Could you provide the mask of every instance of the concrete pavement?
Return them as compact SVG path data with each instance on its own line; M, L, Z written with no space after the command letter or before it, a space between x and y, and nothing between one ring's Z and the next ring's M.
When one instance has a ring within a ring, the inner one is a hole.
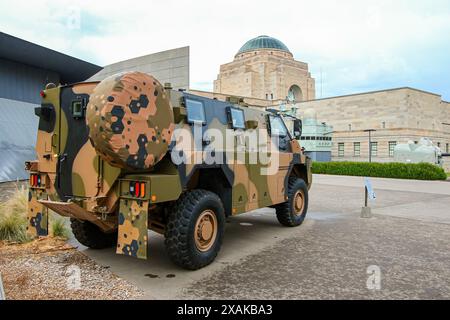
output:
M378 199L372 204L374 219L361 219L359 215L364 198L363 178L354 177L316 176L310 194L310 204L307 219L303 225L297 228L285 228L280 226L272 209L263 209L228 219L222 251L213 264L195 272L180 269L172 264L165 253L162 236L150 232L149 259L145 261L115 255L113 248L99 251L80 247L85 253L102 265L109 266L114 273L136 284L146 292L145 298L156 299L179 298L246 298L250 299L338 298L450 298L450 209L450 183L383 179L371 179ZM368 290L367 285L367 268L373 264L381 269L381 290Z

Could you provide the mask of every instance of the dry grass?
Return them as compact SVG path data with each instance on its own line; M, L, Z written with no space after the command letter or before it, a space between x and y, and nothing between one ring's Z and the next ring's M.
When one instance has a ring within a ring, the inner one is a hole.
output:
M11 197L7 201L0 203L0 240L22 243L26 242L30 240L26 233L27 219L28 192L26 188L17 186L15 191Z
M27 217L28 195L28 191L24 186L20 187L16 186L16 188L9 199L0 203L0 240L11 242L24 243L30 241L30 238L26 235ZM56 213L50 212L49 219L49 231L52 236L66 239L70 236L70 232L64 219L57 215Z
M52 212L53 213L49 215L50 233L53 237L57 237L65 239L68 239L70 233L65 220L56 214Z

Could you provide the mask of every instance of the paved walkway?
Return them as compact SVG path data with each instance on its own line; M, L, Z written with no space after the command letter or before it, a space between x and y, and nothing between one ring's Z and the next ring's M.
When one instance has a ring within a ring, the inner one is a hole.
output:
M108 266L118 275L136 284L144 290L147 298L163 299L168 298L248 298L274 299L343 298L353 299L390 298L408 299L423 298L450 298L450 183L381 179L371 179L378 199L372 204L374 215L373 219L363 219L359 217L364 198L363 178L355 177L315 176L310 195L310 203L307 221L299 228L286 228L279 225L272 209L263 209L229 219L226 228L224 244L218 257L212 265L194 272L182 270L172 264L165 253L162 236L150 232L149 259L145 261L115 255L113 249L96 251L80 247L86 253L101 264ZM369 290L367 268L374 265L381 270L381 290Z
M426 181L408 180L375 178L370 178L375 192L377 195L377 199L369 205L374 207L373 213L376 214L393 216L433 222L450 224L450 181ZM361 192L361 197L364 198L364 182L362 177L356 177L320 175L314 175L314 187L334 186L333 189L339 186L347 188L359 188ZM356 199L356 190L346 195L354 194Z

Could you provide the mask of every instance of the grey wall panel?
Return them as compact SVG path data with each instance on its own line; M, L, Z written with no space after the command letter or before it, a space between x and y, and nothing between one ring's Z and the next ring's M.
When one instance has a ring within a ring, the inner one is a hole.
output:
M3 98L16 100L33 103L40 103L41 98L38 93L43 89L47 83L52 82L58 84L59 82L59 77L57 73L50 71L33 67L2 59L0 59L0 98Z
M39 105L0 98L0 182L19 180L26 179L28 175L24 168L24 162L28 160L32 160L36 159L35 148L38 125L38 118L34 113L34 108Z

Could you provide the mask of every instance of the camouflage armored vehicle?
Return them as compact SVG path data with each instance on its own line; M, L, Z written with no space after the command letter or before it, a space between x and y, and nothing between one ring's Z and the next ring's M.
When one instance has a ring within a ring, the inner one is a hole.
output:
M237 101L218 101L171 89L169 84L163 86L152 76L137 72L129 72L112 76L100 82L87 82L64 86L47 85L42 93L42 105L34 111L40 117L36 146L37 160L25 163L30 175L28 232L35 237L48 234L48 209L70 218L73 232L80 243L94 249L116 246L116 253L145 259L147 255L148 229L153 230L165 236L165 243L169 257L178 265L188 269L198 269L212 262L220 249L224 233L225 219L230 216L269 206L275 208L278 219L282 225L293 227L301 224L306 216L308 201L308 190L311 184L310 161L302 152L297 140L289 133L280 115L242 105Z

